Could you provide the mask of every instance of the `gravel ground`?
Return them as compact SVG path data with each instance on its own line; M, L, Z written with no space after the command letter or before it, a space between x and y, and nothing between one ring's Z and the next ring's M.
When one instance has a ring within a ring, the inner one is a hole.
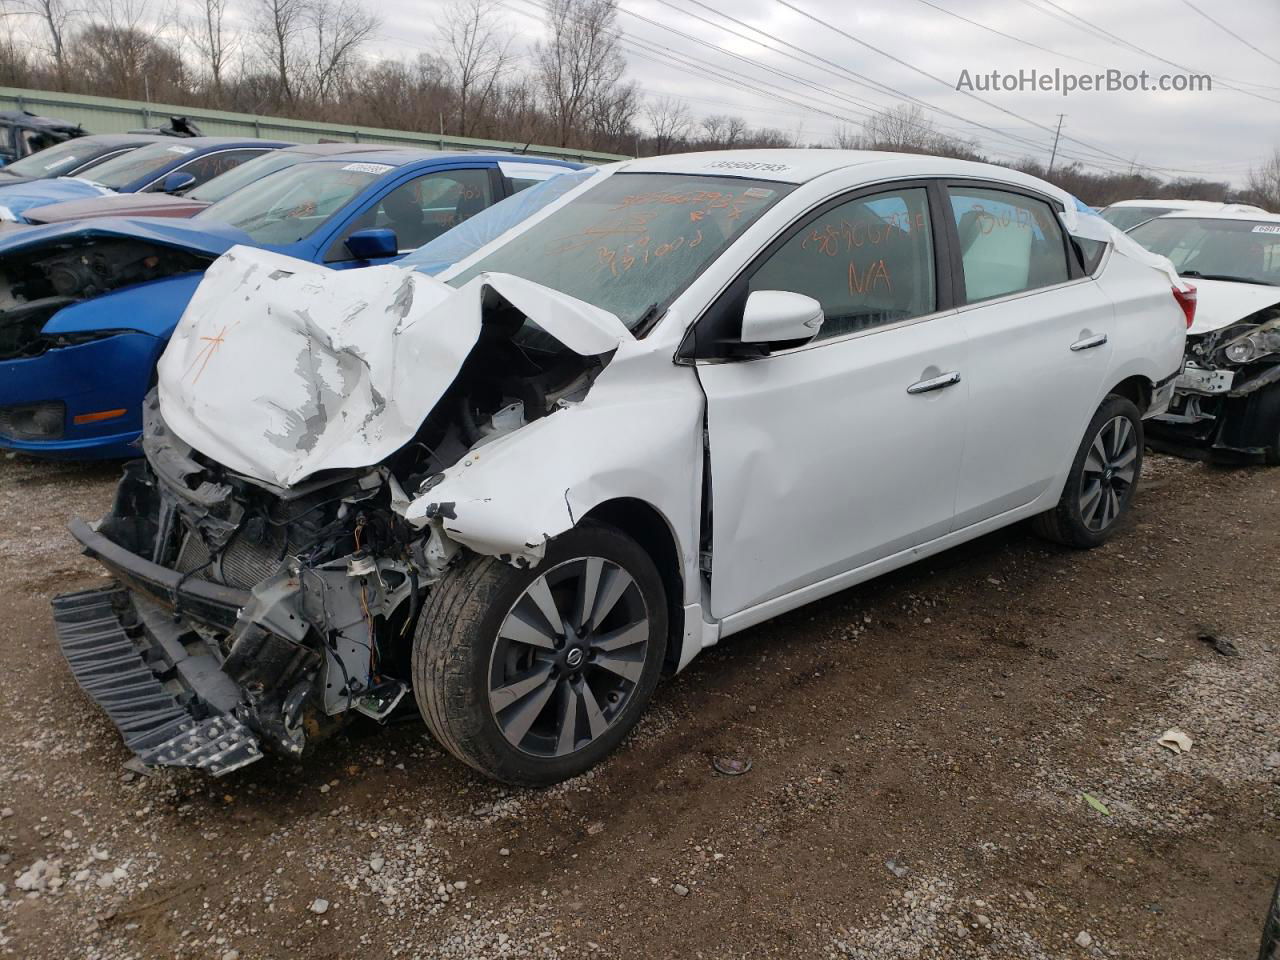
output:
M1223 470L1152 455L1135 513L1122 537L1089 554L1051 548L1017 527L778 619L728 641L660 688L648 716L619 754L586 776L546 791L506 790L473 775L438 749L417 720L352 727L306 765L267 760L217 782L182 772L134 775L115 730L72 681L52 642L48 596L97 582L98 568L76 553L63 529L70 515L100 516L110 499L117 468L0 460L0 584L7 670L0 680L0 953L26 958L642 957L914 958L1231 960L1254 957L1267 899L1280 866L1280 470ZM722 778L710 766L713 756L751 759L746 776ZM1191 751L1175 754L1156 742L1171 727L1191 737ZM1202 633L1230 641L1239 656L1219 654Z

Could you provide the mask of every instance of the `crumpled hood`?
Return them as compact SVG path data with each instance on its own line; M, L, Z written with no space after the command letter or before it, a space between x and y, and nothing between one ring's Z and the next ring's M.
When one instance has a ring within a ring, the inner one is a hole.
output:
M160 411L167 426L193 448L236 471L284 488L322 470L374 466L410 440L453 380L479 337L485 290L495 291L572 351L586 356L607 353L632 336L616 316L553 290L508 274L481 274L458 290L419 272L392 265L340 272L261 249L235 247L209 267L158 364Z
M1187 332L1191 335L1205 334L1218 330L1237 322L1264 308L1280 303L1280 287L1248 283L1194 278L1186 280L1197 288L1197 304L1194 322Z
M115 218L101 218L86 222L78 221L45 225L15 226L0 231L0 256L40 247L74 244L100 238L121 238L143 240L200 254L218 257L237 244L252 242L248 235L228 225L205 220L188 220L168 218L141 219Z
M0 220L21 221L26 210L45 205L82 198L108 195L115 192L85 179L71 178L57 178L49 180L38 180L9 186L0 181Z

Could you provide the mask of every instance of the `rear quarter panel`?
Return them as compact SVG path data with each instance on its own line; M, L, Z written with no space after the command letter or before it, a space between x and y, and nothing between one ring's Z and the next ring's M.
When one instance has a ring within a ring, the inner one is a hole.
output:
M1112 250L1096 278L1099 287L1115 306L1115 321L1111 338L1112 364L1098 401L1118 383L1133 376L1141 376L1156 384L1181 370L1186 337L1185 315L1173 296L1170 278L1163 272L1129 258Z

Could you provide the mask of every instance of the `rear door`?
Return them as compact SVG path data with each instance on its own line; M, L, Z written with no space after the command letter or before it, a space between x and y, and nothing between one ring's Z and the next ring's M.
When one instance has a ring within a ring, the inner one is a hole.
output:
M787 290L819 299L826 319L817 338L806 345L751 358L704 360L696 368L707 399L712 517L711 611L722 618L945 534L951 527L956 473L963 443L967 386L962 378L967 344L962 323L947 302L948 264L936 256L933 226L942 210L937 189L918 182L863 191L829 202L794 225L734 282L703 319L731 341L750 291Z
M1044 493L1071 462L1092 414L1110 363L1114 306L1090 277L1084 276L1050 200L1003 185L954 182L948 186L949 227L958 256L954 267L970 348L966 369L969 392L969 418L957 489L956 530L1028 504Z

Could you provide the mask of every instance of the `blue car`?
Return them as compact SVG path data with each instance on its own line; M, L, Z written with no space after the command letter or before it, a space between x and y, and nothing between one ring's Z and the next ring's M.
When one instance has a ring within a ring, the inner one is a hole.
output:
M267 151L293 145L286 142L224 137L198 137L194 138L158 138L155 142L96 164L76 177L60 177L7 185L0 177L0 220L25 222L25 212L45 205L108 194L161 191L169 193L194 187Z
M271 174L218 201L191 219L109 218L19 228L0 235L0 447L42 456L82 459L131 457L141 428L141 400L154 382L155 364L209 263L236 244L264 248L340 270L390 262L434 239L502 198L581 165L522 156L426 152L400 149L317 157Z

